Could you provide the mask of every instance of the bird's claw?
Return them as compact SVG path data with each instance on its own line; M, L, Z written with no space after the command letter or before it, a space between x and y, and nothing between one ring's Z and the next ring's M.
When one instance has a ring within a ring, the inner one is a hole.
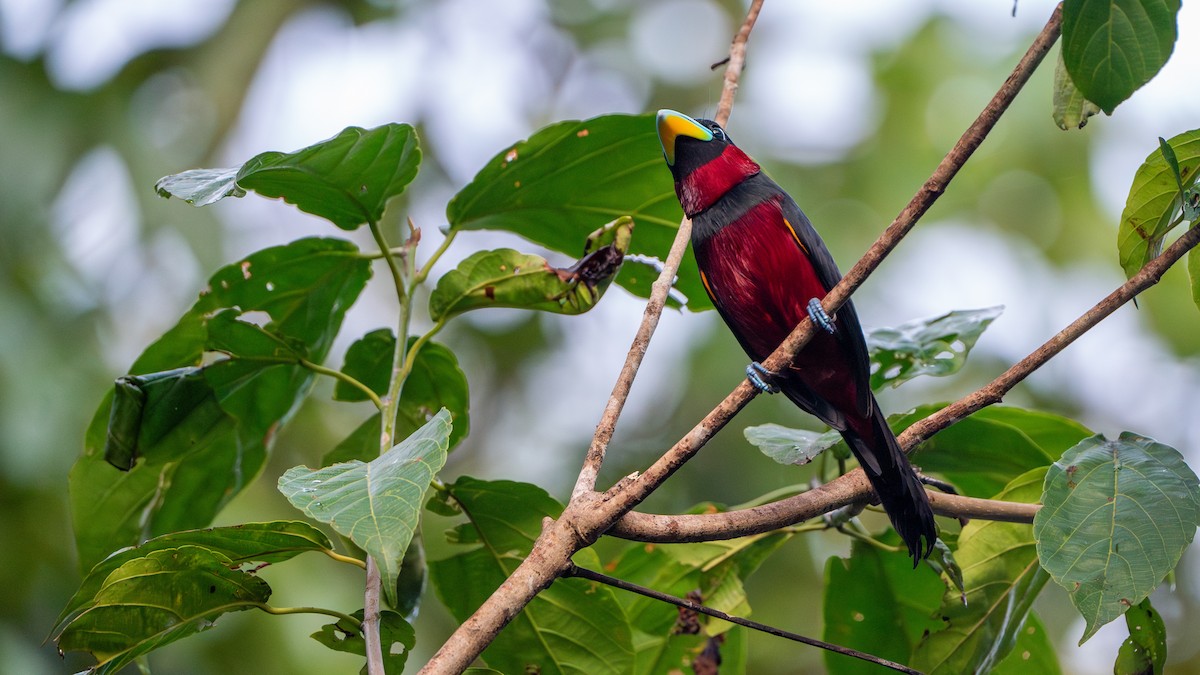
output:
M811 298L807 305L807 311L810 318L814 324L830 334L835 334L836 330L832 319L823 307L819 299Z
M759 362L751 362L746 368L746 372L747 378L753 386L761 392L769 394L779 393L780 389L774 382L777 377L777 375L763 367Z

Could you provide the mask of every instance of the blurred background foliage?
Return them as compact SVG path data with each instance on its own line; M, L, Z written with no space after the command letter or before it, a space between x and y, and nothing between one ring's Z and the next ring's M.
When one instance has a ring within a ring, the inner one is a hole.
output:
M74 654L64 665L42 640L79 579L66 500L66 476L99 398L142 348L177 320L214 268L255 250L311 234L343 235L280 203L254 198L198 209L154 195L155 179L187 168L236 165L262 150L294 150L353 126L408 121L420 129L425 156L422 172L393 214L410 214L423 231L426 255L438 241L446 201L491 155L553 120L669 107L700 116L713 113L720 88L719 62L745 8L736 0L445 0L0 0L0 509L0 563L7 589L0 597L0 671L30 674L72 672L87 665ZM866 326L885 326L950 310L1007 305L960 375L944 380L917 380L881 397L889 412L964 395L1031 350L1123 280L1115 252L1116 226L1131 177L1157 140L1200 126L1200 98L1194 95L1200 13L1189 5L1180 13L1180 43L1163 73L1109 118L1096 118L1082 131L1061 132L1050 121L1051 65L1044 65L993 134L922 223L855 298ZM846 268L891 220L998 86L1052 9L1052 2L980 2L875 0L863 3L767 2L755 33L729 132L797 197ZM471 384L473 434L451 457L445 474L532 481L564 499L640 316L639 302L617 290L587 316L566 317L499 311L471 316L439 339L455 349ZM1008 402L1065 413L1108 435L1130 429L1175 446L1200 467L1198 316L1178 269L1132 307L1124 309L1012 393ZM607 481L642 468L740 380L745 358L713 314L667 314L610 452ZM159 672L353 672L357 659L328 651L307 637L323 620L240 613L150 659ZM743 441L740 428L765 421L812 426L784 400L759 399L645 507L678 511L704 500L735 504L810 478L806 469L782 470ZM846 538L829 534L796 538L747 582L756 620L819 636L824 559L849 550ZM219 524L298 516L272 486L284 468L317 460L356 425L366 409L330 402L326 381L281 435L264 476L222 515ZM301 560L264 573L279 605L361 606L361 576L323 560ZM1070 673L1108 672L1125 627L1117 621L1080 649L1073 646L1083 627L1060 589L1050 586L1038 607ZM1188 553L1171 592L1153 597L1168 623L1172 672L1200 672L1200 644L1188 639L1200 617L1199 555ZM821 667L816 651L754 634L750 672L798 672ZM356 336L394 322L387 284L375 284L350 313L330 365ZM432 598L417 622L419 664L453 625ZM443 271L476 249L500 245L536 248L498 233L466 233L444 258ZM424 529L432 558L440 556L441 530L434 519Z

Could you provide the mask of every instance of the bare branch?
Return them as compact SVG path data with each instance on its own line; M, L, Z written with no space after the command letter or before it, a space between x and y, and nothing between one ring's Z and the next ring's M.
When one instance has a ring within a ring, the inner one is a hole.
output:
M869 498L872 490L861 470L857 469L809 492L755 508L722 513L680 516L649 515L632 512L625 515L607 534L642 541L665 542L700 541L731 538L764 532L801 522L857 501ZM1192 228L1127 281L1021 361L1014 365L987 385L911 426L898 437L901 447L908 451L941 430L987 406L1001 401L1004 395L1038 368L1117 309L1160 280L1165 272L1200 242L1200 228ZM1038 505L1001 502L928 492L934 511L940 515L1017 522L1031 522Z

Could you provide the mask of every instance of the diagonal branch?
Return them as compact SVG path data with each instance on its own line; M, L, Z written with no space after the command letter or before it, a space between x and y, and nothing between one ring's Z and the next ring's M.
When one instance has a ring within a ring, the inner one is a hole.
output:
M860 468L826 484L793 497L754 508L715 514L668 516L629 512L607 533L621 538L658 542L684 542L734 538L769 531L806 520L869 497L872 490ZM1038 368L1117 309L1159 281L1165 272L1200 242L1200 228L1192 228L1132 277L1033 352L985 386L911 426L898 437L901 447L909 451L941 430L985 407L1001 401L1004 395ZM967 498L930 492L930 499L936 513L956 517L974 517L1015 522L1031 522L1038 506Z
M659 322L665 303L690 240L692 222L685 216L681 222L660 274L654 283L642 320L597 427L585 458L572 495L573 499L594 490L605 454L641 363L648 348L650 340ZM753 0L741 27L732 42L724 76L724 84L715 120L723 126L728 121L741 72L744 65L747 43L760 11L763 0Z

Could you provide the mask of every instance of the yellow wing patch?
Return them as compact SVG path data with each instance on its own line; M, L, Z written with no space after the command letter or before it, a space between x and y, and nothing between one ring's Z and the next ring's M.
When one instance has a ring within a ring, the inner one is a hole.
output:
M704 271L700 271L700 277L703 285L710 298L715 298L715 296L709 282L707 276Z
M809 251L800 238L792 225L785 217L784 219L784 223L792 234L794 239L806 256L811 256Z

